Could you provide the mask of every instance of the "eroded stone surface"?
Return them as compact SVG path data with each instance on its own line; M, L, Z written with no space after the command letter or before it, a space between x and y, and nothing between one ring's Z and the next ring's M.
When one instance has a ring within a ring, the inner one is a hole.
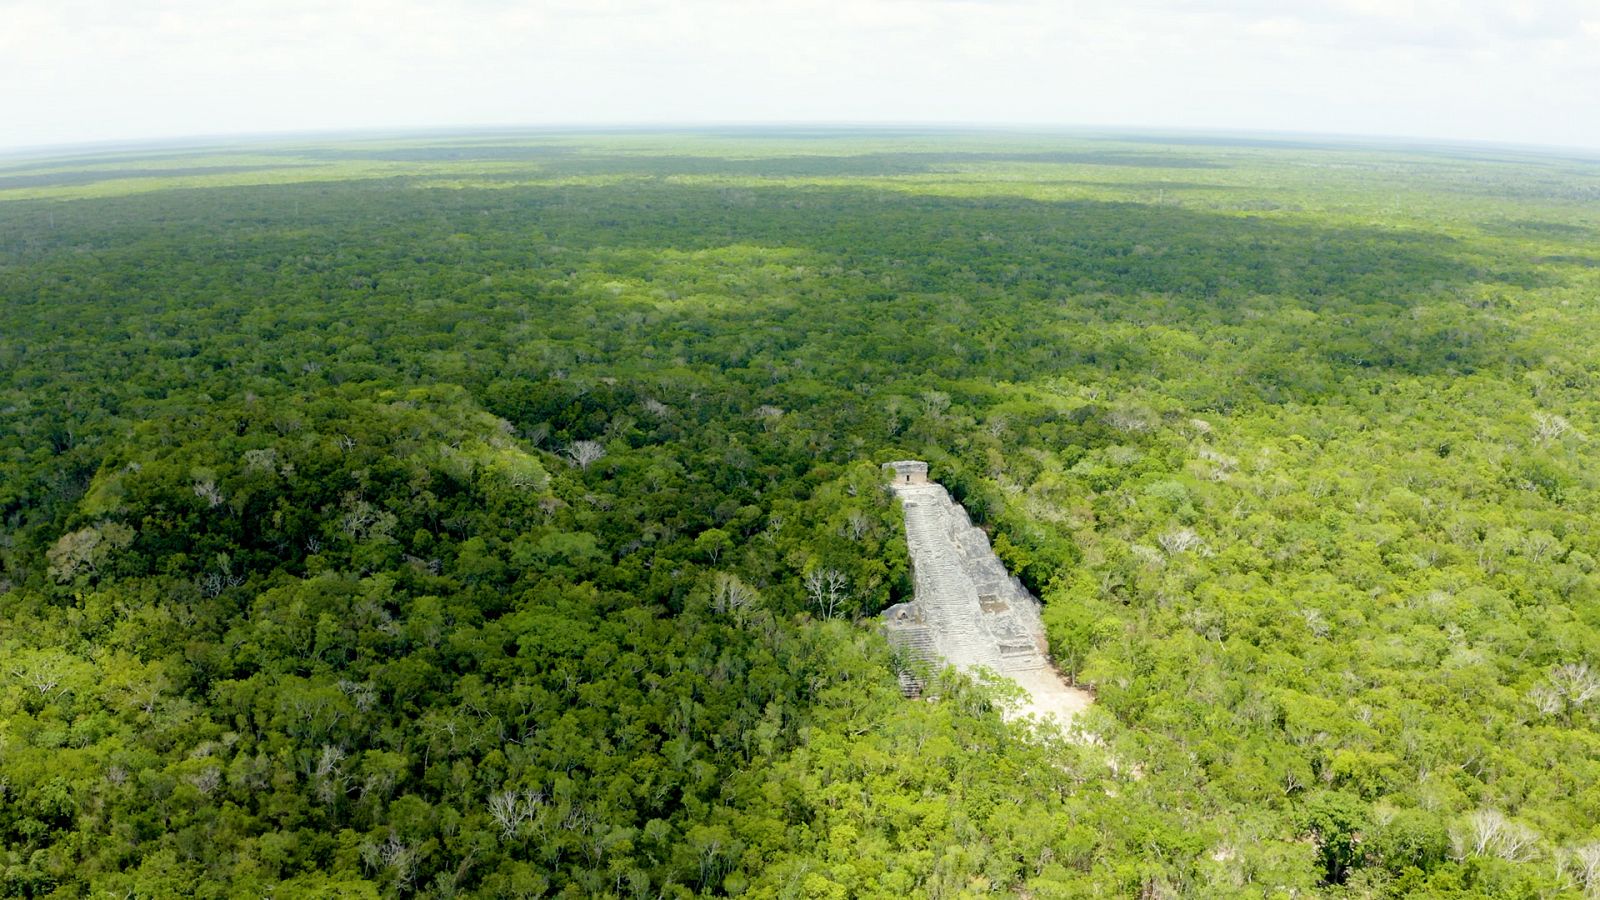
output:
M1051 665L1039 603L996 557L984 532L972 524L963 507L954 502L942 485L934 482L912 483L894 482L892 488L902 500L915 587L915 600L889 608L883 615L890 640L908 652L938 665L947 663L967 673L985 669L1016 682L1026 692L1026 700L1008 712L1012 718L1032 715L1064 726L1091 701L1089 693L1066 684ZM908 694L919 693L921 685L903 678Z

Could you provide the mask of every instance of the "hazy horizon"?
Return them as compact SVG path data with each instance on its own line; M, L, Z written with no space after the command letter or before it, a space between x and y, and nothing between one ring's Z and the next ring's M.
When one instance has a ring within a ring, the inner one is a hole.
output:
M1206 128L1118 127L1083 124L1031 124L939 122L881 122L773 121L769 122L592 122L494 125L392 126L351 129L330 129L158 135L143 138L90 140L64 143L14 146L0 145L0 160L40 160L77 155L111 155L149 151L198 152L267 146L349 142L418 141L451 138L489 141L568 136L615 135L695 135L769 137L778 134L795 138L809 131L849 138L966 136L1035 139L1058 136L1078 140L1121 142L1168 141L1209 145L1258 142L1284 148L1413 151L1508 151L1550 156L1573 155L1600 159L1600 146L1447 138L1399 134L1372 134Z
M1600 149L1600 119L1582 114L1600 94L1600 0L1532 0L1520 3L1348 0L1279 4L1258 0L1053 3L1043 0L781 0L757 5L718 0L621 0L439 3L432 0L264 0L139 2L0 0L0 78L13 87L0 100L0 149L14 150L104 143L339 132L638 127L711 127L816 124L1277 134Z

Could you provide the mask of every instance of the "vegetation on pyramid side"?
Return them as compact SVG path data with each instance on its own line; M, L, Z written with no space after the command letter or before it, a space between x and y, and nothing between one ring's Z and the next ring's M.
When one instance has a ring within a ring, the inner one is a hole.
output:
M498 136L0 161L0 896L961 897L1571 897L1600 895L1600 161L1468 150L988 135L747 133ZM924 458L1038 597L1059 669L1097 694L1073 742L1002 720L995 688L946 671L910 702L874 616L913 590L899 511L879 464Z

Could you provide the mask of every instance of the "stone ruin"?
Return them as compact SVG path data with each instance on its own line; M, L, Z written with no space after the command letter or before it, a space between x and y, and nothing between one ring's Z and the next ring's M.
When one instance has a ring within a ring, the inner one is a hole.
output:
M892 472L891 478L892 484L928 484L928 464L922 461L906 460L886 463L882 466L886 470Z
M970 674L985 669L1015 681L1030 695L1025 713L1041 713L1064 722L1089 702L1087 693L1063 683L1050 661L1039 601L1009 572L993 552L986 534L972 523L964 508L954 502L942 485L927 480L927 463L901 460L884 466L892 472L891 488L902 501L915 590L915 600L890 607L883 613L883 626L891 644L908 657L938 668L947 664ZM918 697L926 685L909 666L900 675L902 689L908 697Z

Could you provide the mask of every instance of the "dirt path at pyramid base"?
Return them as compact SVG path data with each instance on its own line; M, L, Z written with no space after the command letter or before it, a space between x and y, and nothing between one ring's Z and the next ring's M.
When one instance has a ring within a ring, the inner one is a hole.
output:
M1086 710L1092 705L1093 697L1087 690L1069 685L1052 669L1010 673L1006 675L1026 691L1026 696L1022 703L1006 712L1008 718L1015 719L1033 716L1044 722L1054 721L1064 729L1071 724L1077 714Z

